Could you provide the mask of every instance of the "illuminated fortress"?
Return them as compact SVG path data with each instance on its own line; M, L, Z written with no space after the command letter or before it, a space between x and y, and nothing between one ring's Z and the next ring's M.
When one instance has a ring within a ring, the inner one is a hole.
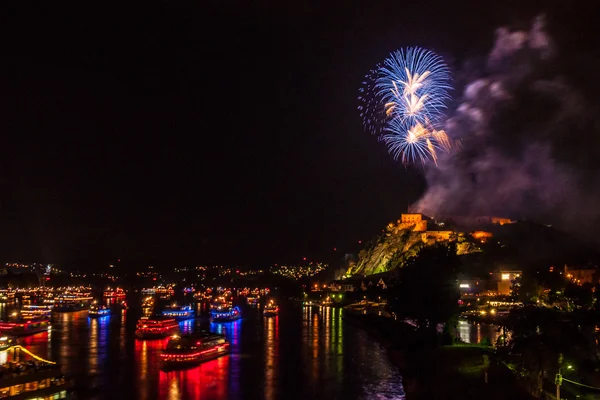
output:
M397 221L397 224L390 223L388 226L389 233L412 227L412 232L421 232L421 239L424 243L431 244L438 242L454 241L457 237L458 233L453 229L444 228L444 223L437 223L431 218L419 213L408 213L401 215L401 219ZM456 217L451 219L466 224L497 224L501 225L510 224L516 222L508 218L494 217ZM476 230L470 234L474 238L484 242L493 237L492 233L480 230Z

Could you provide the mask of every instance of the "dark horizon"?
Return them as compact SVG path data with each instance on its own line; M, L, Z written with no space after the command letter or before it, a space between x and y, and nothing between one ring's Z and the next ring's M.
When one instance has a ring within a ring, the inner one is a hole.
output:
M435 49L452 66L488 52L497 26L525 23L554 3L541 2L518 10L470 1L462 4L405 5L388 2L366 8L333 2L319 8L306 1L290 5L263 3L251 6L246 3L210 4L148 2L142 7L124 5L94 9L91 5L47 5L41 8L14 7L4 12L0 20L5 40L0 82L1 130L5 139L1 149L0 189L2 193L0 259L7 261L44 262L66 265L107 265L119 258L141 265L181 266L206 264L257 265L335 259L334 247L341 251L371 238L421 197L426 185L422 167L405 167L391 159L381 144L364 132L356 109L358 89L366 72L393 50L410 44Z

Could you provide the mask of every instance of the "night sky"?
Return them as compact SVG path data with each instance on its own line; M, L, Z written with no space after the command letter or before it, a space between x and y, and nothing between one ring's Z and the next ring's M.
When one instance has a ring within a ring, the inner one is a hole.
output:
M95 10L86 2L58 6L55 2L45 2L44 8L27 8L21 5L2 11L0 22L2 49L0 56L0 196L0 261L51 262L82 268L113 263L117 258L139 264L174 266L208 263L256 264L299 261L303 255L312 259L331 257L334 246L343 250L359 240L369 239L420 197L426 185L420 168L406 168L390 159L383 146L363 132L356 108L358 91L364 74L391 51L403 46L416 45L432 48L452 63L489 51L496 26L524 22L548 5L544 2L518 10L501 1L496 7L482 1L429 3L392 1L352 2L310 2L162 1L135 5L100 3Z

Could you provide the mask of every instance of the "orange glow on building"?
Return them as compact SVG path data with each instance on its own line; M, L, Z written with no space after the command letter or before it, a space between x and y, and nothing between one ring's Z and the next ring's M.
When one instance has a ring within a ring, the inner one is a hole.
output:
M490 232L478 230L479 231L475 231L470 234L473 238L478 240L484 243L489 239L493 238L493 234Z
M424 220L424 218L423 214L402 214L401 217L401 223L406 224L414 224L420 222Z
M494 224L498 224L502 225L507 224L511 224L516 222L508 218L495 217L491 217L491 222Z
M570 280L574 283L581 286L585 283L593 284L599 281L597 272L599 271L594 268L576 268L565 266L565 274L566 278Z
M455 240L455 231L431 231L427 231L422 233L421 238L424 243L431 244L439 242L447 241L451 241Z

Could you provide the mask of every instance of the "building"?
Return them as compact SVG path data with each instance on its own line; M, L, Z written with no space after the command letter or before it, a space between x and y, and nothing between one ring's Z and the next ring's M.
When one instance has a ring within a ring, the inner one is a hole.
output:
M586 283L593 284L600 282L598 275L598 268L595 266L580 268L573 267L569 267L565 265L564 270L565 277L578 285L582 285Z
M447 231L427 230L421 234L421 238L424 243L429 244L433 244L437 242L452 241L456 239L456 235L454 231Z
M423 214L418 213L414 213L416 214L402 214L401 217L401 223L406 224L415 224L422 221L429 219L423 215Z
M414 225L413 231L418 232L423 232L427 230L428 222L431 219L422 214L402 214L398 224L403 227L407 225Z
M511 291L511 287L514 280L522 276L522 271L518 270L501 270L493 274L494 279L497 285L497 291L499 295L510 295Z
M490 232L479 230L477 230L470 233L470 235L475 239L483 243L487 242L489 239L493 238L493 234Z
M397 226L401 229L405 228L411 225L414 225L412 232L422 232L421 239L424 243L431 244L443 241L452 241L456 239L455 231L451 230L439 230L437 224L430 218L422 214L402 214Z
M464 296L475 295L481 294L485 288L485 282L481 279L477 277L459 277L458 281L459 291L460 289L460 294Z
M356 279L348 278L350 279L337 280L333 281L330 285L330 290L336 292L351 292L355 291L360 284Z
M515 223L515 221L508 218L494 217L490 217L491 223L494 224L504 225L505 224L511 224Z

